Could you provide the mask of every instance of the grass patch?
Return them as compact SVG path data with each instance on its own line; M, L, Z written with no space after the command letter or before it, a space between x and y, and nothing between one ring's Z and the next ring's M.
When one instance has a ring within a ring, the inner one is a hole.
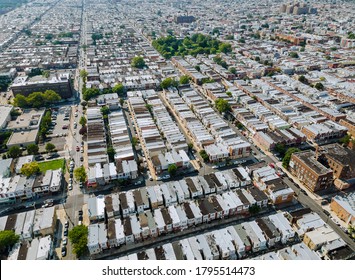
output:
M56 159L56 160L41 162L39 162L39 167L41 172L44 173L48 170L55 170L61 168L64 172L65 164L65 159Z

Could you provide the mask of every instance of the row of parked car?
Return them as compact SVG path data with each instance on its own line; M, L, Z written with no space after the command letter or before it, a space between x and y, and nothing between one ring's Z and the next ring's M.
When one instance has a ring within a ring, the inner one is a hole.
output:
M65 257L67 253L67 248L66 248L68 240L68 235L69 225L69 221L66 221L64 225L64 229L63 234L64 236L62 240L62 246L61 251L62 257Z

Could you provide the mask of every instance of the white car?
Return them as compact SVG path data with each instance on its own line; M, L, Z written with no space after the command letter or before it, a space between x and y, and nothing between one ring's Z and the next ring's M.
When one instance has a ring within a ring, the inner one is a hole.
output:
M63 246L66 246L67 244L68 238L66 237L64 237L62 242Z

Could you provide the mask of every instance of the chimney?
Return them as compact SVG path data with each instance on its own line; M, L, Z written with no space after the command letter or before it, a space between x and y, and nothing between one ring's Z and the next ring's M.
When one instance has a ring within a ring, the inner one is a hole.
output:
M319 152L319 145L317 144L315 144L316 151L315 152L315 158L318 162Z

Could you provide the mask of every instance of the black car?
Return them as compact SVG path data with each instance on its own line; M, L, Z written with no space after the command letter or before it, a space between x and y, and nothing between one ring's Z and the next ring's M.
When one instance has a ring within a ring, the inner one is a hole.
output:
M63 235L64 233L64 236L68 236L68 228L65 228L64 231Z
M83 216L79 216L78 220L81 222L83 221Z
M39 155L35 156L35 158L36 161L40 161L44 160L44 157L42 155Z
M66 247L62 247L61 251L62 257L65 257L67 253L67 251Z
M81 161L85 160L84 159L81 155L80 160Z
M325 215L330 216L330 214L327 210L323 210L324 214L327 214Z
M83 215L83 211L81 210L78 211L79 216L82 216Z
M307 192L305 190L301 189L301 191L304 195L308 196Z

